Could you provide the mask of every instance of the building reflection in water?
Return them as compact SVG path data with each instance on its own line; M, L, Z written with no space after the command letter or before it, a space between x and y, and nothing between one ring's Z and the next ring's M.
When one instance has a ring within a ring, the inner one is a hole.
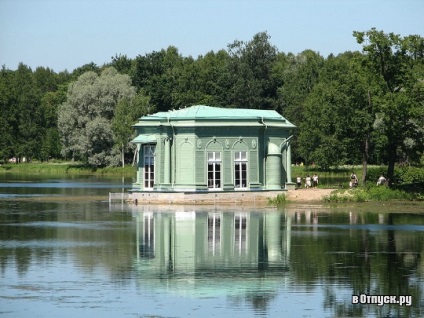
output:
M183 211L184 207L180 207L175 211L162 209L155 212L153 207L140 207L134 213L137 229L137 265L143 270L156 275L168 274L182 276L188 275L203 276L219 274L233 278L254 272L265 270L271 271L275 275L284 275L289 269L291 216L282 213L271 212L229 211L221 212L213 208L194 211Z

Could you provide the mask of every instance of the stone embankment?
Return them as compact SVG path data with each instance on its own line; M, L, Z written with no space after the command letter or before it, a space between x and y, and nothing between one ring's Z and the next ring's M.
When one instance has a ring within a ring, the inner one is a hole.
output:
M257 205L268 205L268 198L274 198L278 195L285 195L288 202L305 203L318 202L322 201L323 197L328 195L335 189L323 189L315 188L304 189L284 191L255 191L215 192L198 193L192 192L134 192L130 194L126 198L120 197L120 194L116 194L118 199L126 200L138 204L203 204L207 205L226 204Z

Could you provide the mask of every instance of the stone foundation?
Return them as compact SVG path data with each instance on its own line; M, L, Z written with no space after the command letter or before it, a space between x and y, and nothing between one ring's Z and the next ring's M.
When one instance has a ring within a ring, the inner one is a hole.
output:
M146 191L140 192L131 192L128 197L128 201L137 204L200 204L198 205L206 204L210 205L221 204L264 204L268 203L268 199L277 197L280 193L285 195L288 192L284 190L277 190L275 191L242 191L220 192L150 192Z

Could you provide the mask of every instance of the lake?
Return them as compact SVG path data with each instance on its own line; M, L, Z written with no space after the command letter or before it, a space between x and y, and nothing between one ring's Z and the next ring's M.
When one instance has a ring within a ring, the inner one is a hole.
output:
M108 204L108 192L122 192L130 188L132 180L117 178L28 176L5 174L0 176L0 262L1 270L0 317L7 317L285 317L424 317L424 205L420 203L371 203L344 205L287 205L281 208L244 206L149 206L120 203Z

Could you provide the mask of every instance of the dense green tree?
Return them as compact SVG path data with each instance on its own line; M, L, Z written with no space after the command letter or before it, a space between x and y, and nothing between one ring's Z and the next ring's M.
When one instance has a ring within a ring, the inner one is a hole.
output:
M173 97L175 93L184 59L179 53L176 47L170 46L165 50L157 51L147 54L144 56L138 56L135 61L133 83L138 90L143 89L150 98L151 104L159 111L166 111L174 108L177 106L173 101Z
M276 110L293 123L299 127L304 122L305 104L307 98L316 84L319 82L319 74L324 64L324 58L316 52L310 50L306 50L296 55L292 54L279 54L273 70L274 77L279 85L277 91L277 106ZM292 154L296 163L305 159L299 151L298 133L292 141Z
M141 93L139 93L133 98L124 98L119 101L116 107L113 119L112 120L112 128L114 135L115 145L120 150L121 156L120 162L124 168L125 163L125 153L127 153L129 148L129 142L134 136L134 130L132 127L138 118L144 116L153 111L150 106L148 97Z
M277 55L277 48L269 42L270 37L266 32L262 32L255 35L249 42L235 41L228 46L229 54L231 58L228 65L229 85L227 92L227 105L232 107L274 109L276 108L276 96L278 84L273 76L273 68Z
M33 71L34 84L38 89L42 95L48 92L52 92L57 90L58 84L60 84L59 79L57 75L54 71L49 68L39 67L38 66L34 72Z
M91 71L96 73L99 74L101 70L100 69L94 62L90 62L90 63L85 64L82 66L78 67L75 69L73 71L71 75L72 80L75 81L78 77L87 72Z
M121 54L113 56L111 63L100 67L93 63L85 64L70 73L66 71L57 74L48 68L37 67L34 72L22 62L14 72L3 67L0 73L0 159L5 160L13 156L45 160L63 155L95 164L115 164L127 161L132 157L128 141L131 137L131 126L138 117L153 111L163 111L198 104L232 107L274 109L298 126L298 134L292 140L293 161L307 160L326 167L333 164L362 163L365 179L367 163L388 163L388 176L391 180L395 161L424 162L424 49L423 38L416 36L402 37L373 30L365 32L354 32L357 42L363 45L363 52L347 52L338 56L331 55L325 59L314 51L306 50L298 54L280 53L270 42L270 37L266 32L258 33L249 41L234 41L227 48L195 58L182 56L174 46L131 59ZM116 83L122 83L122 75L135 86L128 94L120 90L121 85L102 84L100 78L119 78ZM109 66L116 68L112 76Z
M37 112L40 120L39 125L39 129L41 136L40 148L36 158L42 160L47 160L50 158L56 158L60 157L60 141L57 126L57 112L59 105L66 100L66 95L67 85L63 84L69 76L65 77L65 78L57 74L48 68L41 67L37 67L33 74L34 80L34 84L39 93L39 104Z
M31 68L30 68L22 63L20 63L14 75L13 82L13 93L15 97L15 103L13 106L13 113L12 118L15 118L13 135L14 133L14 155L18 158L22 158L24 157L29 160L34 157L38 157L41 146L43 134L42 129L42 115L40 112L40 104L41 92L36 85Z
M276 70L275 73L280 79L281 84L278 89L278 106L277 110L284 114L294 122L298 122L299 123L303 121L303 112L306 98L311 93L313 88L319 81L319 75L325 61L323 57L314 51L306 50L296 55L290 54L279 59L280 66L278 72Z
M114 67L118 72L122 74L126 74L131 76L133 72L133 60L132 60L125 55L119 54L120 55L116 55L112 57L112 62L110 66Z
M205 78L202 76L203 70L199 62L194 60L193 58L186 58L181 68L178 69L178 80L172 94L172 104L174 108L186 107L187 106L203 104L212 104L212 97L205 92L204 88Z
M58 126L60 132L62 143L62 152L65 156L70 155L87 163L98 166L109 165L117 165L120 160L119 152L114 145L115 141L112 126L112 119L119 101L125 98L131 100L135 95L135 89L131 85L131 81L128 75L121 75L114 68L110 67L103 70L100 76L93 72L89 71L80 76L77 81L70 84L68 90L66 102L61 105L59 109Z
M50 91L44 94L41 100L40 110L42 113L43 121L42 125L43 129L43 137L40 152L40 159L44 160L48 160L51 158L60 158L61 154L61 148L60 137L58 127L58 109L60 105L66 101L67 85L60 85L56 91Z
M422 96L420 92L420 83L424 78L423 68L424 58L424 38L417 36L402 37L393 33L387 34L374 28L365 32L354 32L357 42L363 45L363 51L367 58L364 66L380 83L378 92L372 102L378 115L374 128L388 138L386 147L388 159L388 167L387 176L390 183L393 179L395 162L400 158L400 152L410 151L411 146L419 152L423 152L422 136L423 132L422 119Z
M226 103L231 75L228 66L230 62L230 57L227 51L223 50L220 50L216 52L211 51L204 56L199 57L196 62L200 71L201 85L202 92L206 95L211 105L222 106L226 106Z
M12 86L13 82L14 72L10 70L3 66L0 72L0 137L0 160L5 160L13 156L15 153L14 146L15 148L15 128L14 128L17 124L16 112L14 109L15 101L15 97L13 94L13 88Z
M368 162L370 135L372 131L373 115L369 99L369 94L367 78L358 71L358 64L361 60L361 54L348 52L337 57L330 56L326 61L320 73L320 82L316 84L306 100L304 116L304 120L301 125L299 138L301 154L309 161L313 161L326 168L332 165L338 165L344 163L359 163L362 159L365 169Z
M9 158L14 156L19 160L24 157L29 160L33 158L38 159L46 159L50 157L57 157L60 145L57 138L57 107L61 101L56 100L54 106L53 100L47 96L57 91L59 84L65 81L67 77L62 74L60 76L48 68L38 67L34 72L27 66L20 62L17 71L11 71L3 67L0 80L0 94L2 102L2 112L1 121L5 123L1 125L2 133L2 155L3 159Z

